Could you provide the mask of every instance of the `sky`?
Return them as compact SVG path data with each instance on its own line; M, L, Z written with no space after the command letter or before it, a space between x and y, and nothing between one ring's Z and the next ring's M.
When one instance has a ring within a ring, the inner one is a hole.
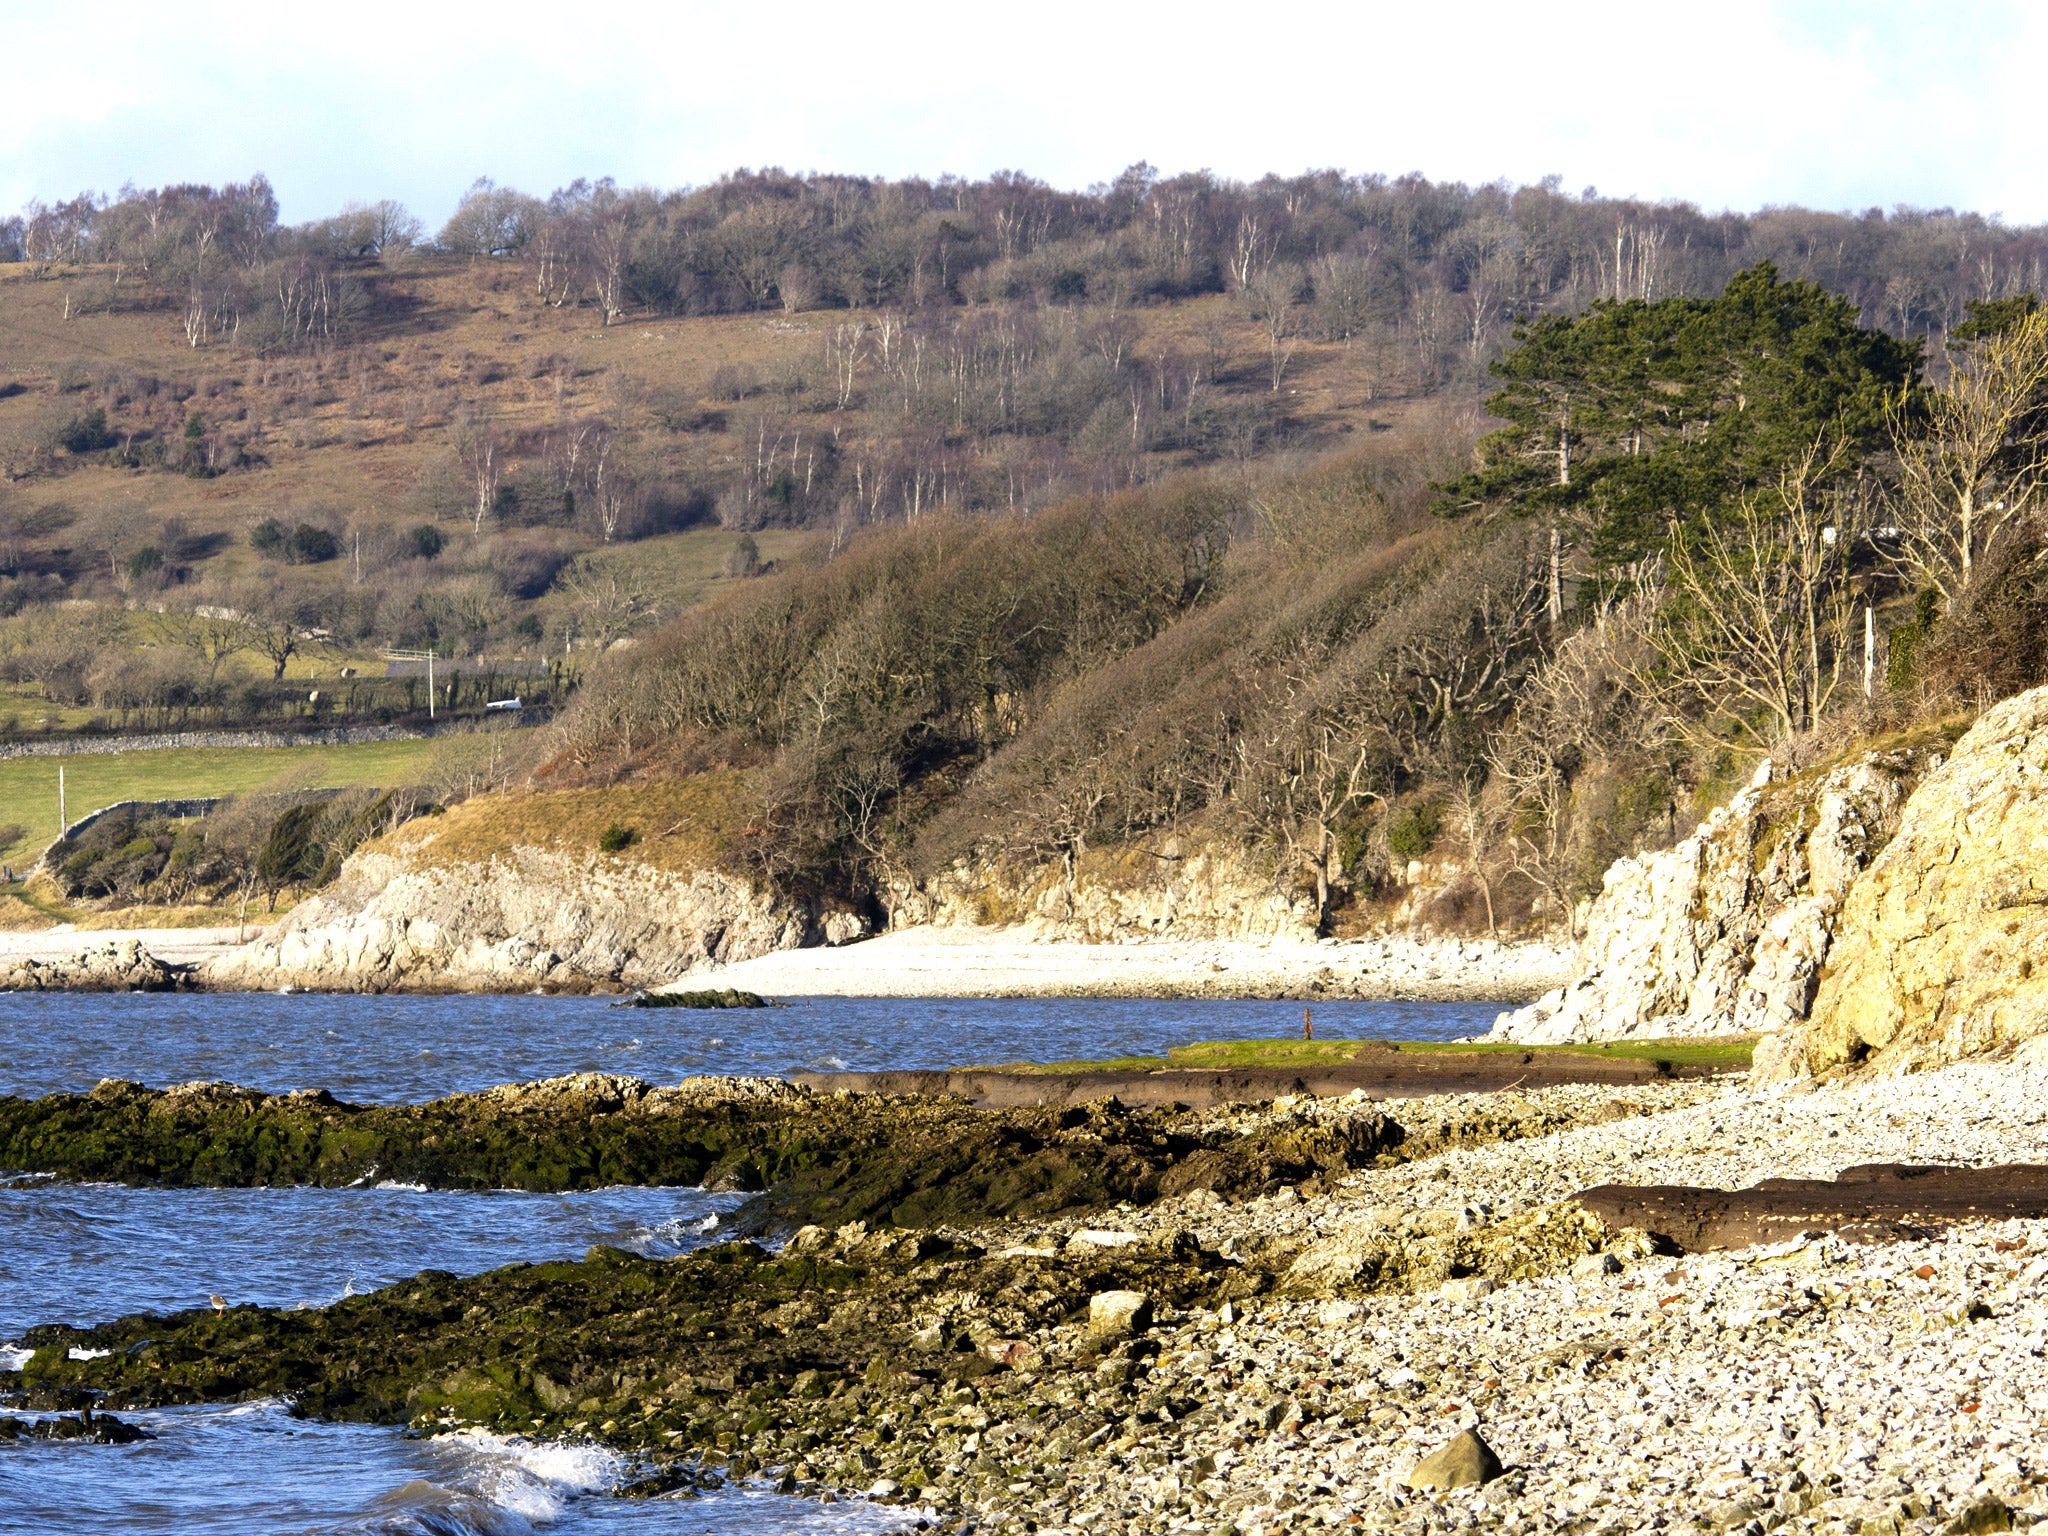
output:
M1020 170L1065 188L1106 181L1131 162L1245 178L1325 167L1476 182L1562 177L1566 188L1739 209L1793 202L1829 208L1954 206L2025 223L2048 221L2048 126L2034 77L2048 37L2048 6L1975 0L1701 4L1243 0L1228 4L1039 0L1028 6L877 0L448 3L357 0L346 6L109 0L82 12L44 0L0 0L0 56L11 60L0 132L0 212L90 189L269 176L288 222L321 217L349 201L397 197L436 228L477 176L542 195L580 175L667 187L702 183L740 165L897 176Z

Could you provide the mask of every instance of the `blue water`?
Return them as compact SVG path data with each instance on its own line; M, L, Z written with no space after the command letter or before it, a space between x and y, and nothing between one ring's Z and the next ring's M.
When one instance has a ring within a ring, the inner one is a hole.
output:
M620 1009L599 998L520 996L369 996L322 994L0 994L0 1094L84 1091L102 1077L124 1077L157 1085L215 1078L273 1091L320 1087L357 1102L401 1102L579 1071L623 1073L665 1083L693 1073L779 1073L800 1069L930 1068L1022 1060L1057 1061L1156 1052L1196 1040L1298 1036L1303 1012L1299 1002L1123 999L906 999L800 998L767 1010ZM1328 1002L1313 1005L1317 1034L1331 1038L1443 1039L1488 1028L1502 1005L1492 1003Z
M668 1082L693 1073L773 1073L799 1068L924 1067L1154 1053L1191 1040L1298 1035L1301 1004L1259 1001L794 999L786 1008L739 1011L627 1010L590 998L0 994L0 1094L81 1091L107 1075L160 1084L217 1078L275 1091L318 1086L359 1102L399 1102L577 1071L602 1070ZM625 1469L601 1449L472 1438L408 1439L391 1429L301 1423L274 1402L132 1415L158 1438L126 1447L44 1442L0 1443L0 1536L43 1531L89 1536L266 1536L270 1533L606 1532L622 1536L877 1536L913 1524L916 1512L850 1503L820 1506L741 1487L676 1502L605 1499ZM715 1239L738 1197L684 1189L610 1189L550 1195L373 1187L339 1190L135 1190L0 1175L0 1342L34 1322L83 1322L202 1304L209 1294L275 1305L317 1305L432 1267L470 1274L516 1261L577 1256L595 1242L666 1256ZM1439 1040L1485 1028L1498 1009L1489 1004L1317 1003L1317 1035Z
M663 1258L720 1238L720 1218L747 1197L677 1188L613 1188L557 1194L428 1190L392 1185L347 1189L141 1189L17 1175L0 1184L0 1340L38 1321L85 1325L138 1310L169 1311L204 1305L213 1293L238 1303L284 1306L318 1305L393 1283L429 1267L474 1274L512 1262L581 1257L595 1243Z

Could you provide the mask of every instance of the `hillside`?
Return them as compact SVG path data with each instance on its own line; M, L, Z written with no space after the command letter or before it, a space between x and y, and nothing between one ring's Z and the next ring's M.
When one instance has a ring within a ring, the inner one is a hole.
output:
M1317 176L1242 185L1139 171L1076 195L1015 178L938 185L744 175L674 194L579 183L544 201L480 182L435 242L389 207L288 229L260 181L30 210L0 271L0 642L15 732L420 716L424 649L437 653L437 706L464 713L511 693L552 724L478 774L408 791L405 814L503 790L464 836L350 814L275 887L331 879L348 849L416 873L528 858L712 880L764 941L895 922L1023 922L1072 934L1575 933L1613 860L1680 839L1769 753L1796 765L2040 681L2032 509L2048 449L2048 325L2021 284L2038 235L1952 214L1718 216L1520 189ZM602 804L715 781L723 808L682 869L640 838L672 834ZM725 955L724 931L664 937L662 954Z

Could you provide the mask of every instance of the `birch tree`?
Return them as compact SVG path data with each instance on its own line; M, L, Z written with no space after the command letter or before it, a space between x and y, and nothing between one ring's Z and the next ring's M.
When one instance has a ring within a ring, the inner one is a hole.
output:
M1989 552L2040 509L2048 473L2048 311L2029 308L1973 346L1961 347L1946 385L1920 399L1901 393L1890 416L1898 472L1889 510L1897 532L1897 563L1916 586L1935 588L1947 607L1968 589Z

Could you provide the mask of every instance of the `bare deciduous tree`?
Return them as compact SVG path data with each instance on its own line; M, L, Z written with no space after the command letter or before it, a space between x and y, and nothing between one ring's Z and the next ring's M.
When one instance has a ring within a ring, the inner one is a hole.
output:
M1752 495L1671 540L1667 556L1667 603L1649 638L1665 669L1662 686L1695 699L1713 716L1725 717L1772 746L1814 729L1842 677L1857 606L1850 568L1852 550L1868 526L1863 495L1829 484L1847 449L1818 442L1767 491Z
M1898 531L1898 562L1918 585L1935 587L1947 604L1969 587L1976 569L1997 543L2038 509L2048 471L2048 311L2036 311L1957 359L1946 385L1927 397L1925 421L1917 420L1902 400L1891 422L1898 477L1890 511Z

